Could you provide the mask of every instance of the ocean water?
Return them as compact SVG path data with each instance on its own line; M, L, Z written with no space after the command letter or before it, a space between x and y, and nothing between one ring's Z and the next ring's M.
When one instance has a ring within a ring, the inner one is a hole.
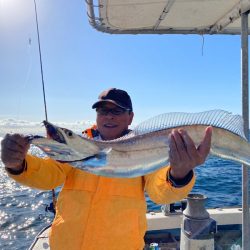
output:
M8 177L4 170L2 162L0 162L0 250L21 250L28 249L37 234L42 228L51 223L53 219L53 214L50 212L46 212L46 206L50 204L52 200L52 196L51 192L36 190L20 185ZM242 193L241 188L241 166L234 163L213 157L210 157L203 166L196 168L196 172L197 180L192 193L200 193L208 196L206 206L208 208L219 207L240 206ZM160 205L154 204L146 195L148 210L160 210ZM33 151L38 149L32 148Z

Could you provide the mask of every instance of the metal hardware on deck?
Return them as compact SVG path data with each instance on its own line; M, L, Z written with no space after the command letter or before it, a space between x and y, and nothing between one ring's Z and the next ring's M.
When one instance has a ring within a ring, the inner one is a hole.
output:
M184 199L180 201L180 205L179 203L174 203L162 205L161 208L162 213L166 216L170 215L182 213L185 209L187 205L187 201L188 200Z
M189 194L187 200L187 206L183 213L183 221L181 227L181 235L180 250L190 250L199 249L214 250L214 235L217 230L216 225L216 221L211 218L209 214L206 210L204 204L207 198L200 194Z

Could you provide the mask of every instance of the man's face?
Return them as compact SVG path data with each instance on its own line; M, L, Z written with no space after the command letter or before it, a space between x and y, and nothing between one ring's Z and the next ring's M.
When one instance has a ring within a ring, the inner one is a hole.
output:
M128 129L128 127L132 122L134 113L126 111L120 114L114 114L110 112L106 114L101 114L104 112L97 112L97 117L96 119L97 127L102 137L102 139L107 140L112 140L118 138L122 135L124 131ZM97 108L97 109L101 110L108 111L111 109L118 109L118 112L120 108L114 104L110 103L106 103Z

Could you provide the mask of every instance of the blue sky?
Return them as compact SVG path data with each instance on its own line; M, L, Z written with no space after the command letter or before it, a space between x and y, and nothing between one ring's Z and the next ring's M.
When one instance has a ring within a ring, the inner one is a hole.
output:
M72 122L82 120L95 120L95 113L91 108L92 103L96 101L98 94L104 89L111 87L121 88L127 90L131 96L134 104L135 118L134 122L137 123L160 113L175 111L195 112L213 109L222 109L241 114L241 53L239 36L204 36L204 47L202 56L202 36L194 35L112 35L98 32L89 25L86 13L85 1L79 0L36 0L37 3L45 85L47 99L48 117L50 121L65 121ZM38 121L44 120L44 111L35 18L33 0L0 0L0 115L0 119L11 118Z

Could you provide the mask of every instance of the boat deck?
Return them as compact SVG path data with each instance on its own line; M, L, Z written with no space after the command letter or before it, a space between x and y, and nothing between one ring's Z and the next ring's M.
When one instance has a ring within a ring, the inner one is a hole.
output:
M148 230L145 236L145 246L144 250L149 250L150 243L158 243L161 250L176 250L180 249L180 227L182 220L182 212L178 211L165 216L163 212L155 212L147 213ZM239 208L219 208L217 209L209 209L207 210L212 218L217 221L217 231L214 236L215 240L215 250L224 250L231 249L232 245L241 247L242 233L242 210ZM48 237L50 225L42 230L36 238L29 250L50 250Z

